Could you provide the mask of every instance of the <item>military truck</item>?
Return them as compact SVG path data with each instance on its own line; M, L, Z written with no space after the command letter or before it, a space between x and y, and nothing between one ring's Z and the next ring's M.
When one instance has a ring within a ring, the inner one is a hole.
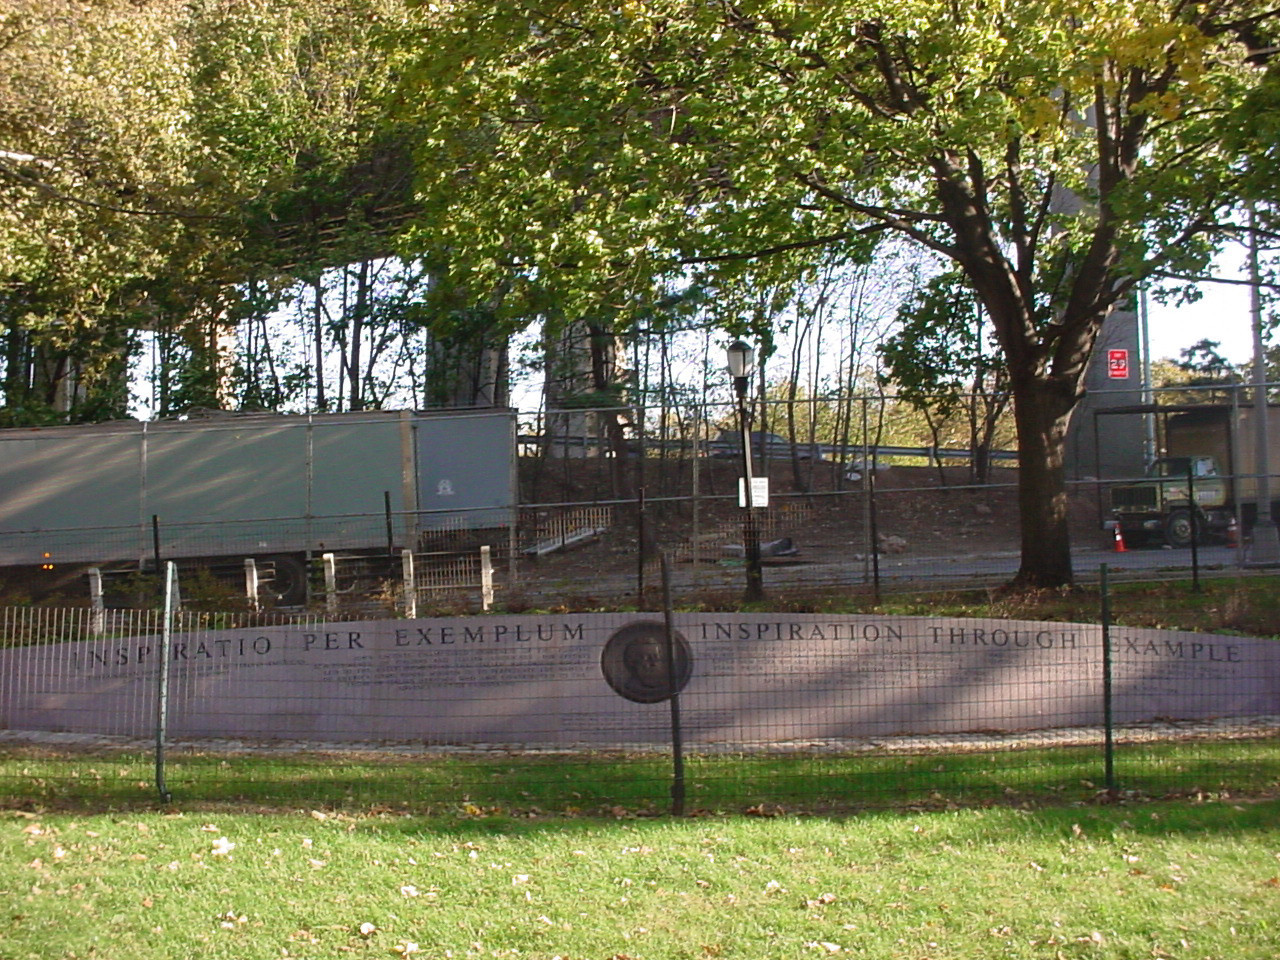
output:
M90 565L106 573L149 570L159 558L191 569L224 567L243 571L245 558L262 564L281 603L299 603L306 597L308 560L325 552L390 556L402 548L417 550L441 533L513 528L515 505L515 415L504 408L432 411L378 411L316 415L222 414L207 418L0 430L0 573L37 593L72 586Z
M1110 491L1112 520L1128 543L1160 538L1173 547L1188 547L1197 536L1201 541L1227 540L1235 523L1248 530L1255 520L1258 483L1253 406L1209 405L1183 406L1165 418L1163 432L1166 453L1149 467L1147 480L1113 486ZM1280 495L1280 406L1268 407L1270 495ZM1272 515L1280 519L1280 501L1272 500Z

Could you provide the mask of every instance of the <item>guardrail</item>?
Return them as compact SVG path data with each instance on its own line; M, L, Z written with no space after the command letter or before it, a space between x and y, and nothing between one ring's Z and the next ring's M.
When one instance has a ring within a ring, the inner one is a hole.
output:
M784 440L782 444L766 441L764 451L773 459L790 459L792 448L800 452L802 459L810 458L811 451L818 453L813 459L836 462L861 462L864 458L909 457L935 462L941 460L969 460L974 453L968 448L920 446L874 445L810 443L798 440L793 443ZM632 439L626 441L627 453L634 456L643 451L686 453L691 455L728 457L740 455L742 445L727 441L717 440L697 441L677 439L639 441ZM520 449L531 451L548 446L554 449L583 449L606 448L610 445L607 438L583 435L555 435L521 434L518 438ZM993 461L1016 462L1018 455L1016 450L995 449L988 452L987 457ZM758 457L761 452L759 444L753 444L753 451Z

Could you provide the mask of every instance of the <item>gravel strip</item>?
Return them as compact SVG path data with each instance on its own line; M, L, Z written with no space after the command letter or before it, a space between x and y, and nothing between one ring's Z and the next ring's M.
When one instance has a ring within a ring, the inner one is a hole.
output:
M867 738L740 742L736 743L686 743L686 753L707 755L816 755L957 753L1091 745L1103 742L1104 730L1100 725L1004 733L947 733ZM170 753L225 754L320 754L404 756L489 756L500 755L542 757L664 753L670 748L659 744L619 744L607 747L581 743L543 747L501 743L435 744L419 741L366 741L282 740L239 738L172 738L164 746ZM1280 735L1280 715L1181 721L1155 721L1117 726L1113 733L1116 745L1191 740L1251 739ZM104 751L144 752L155 749L154 738L58 732L0 730L0 746L39 747L89 753Z

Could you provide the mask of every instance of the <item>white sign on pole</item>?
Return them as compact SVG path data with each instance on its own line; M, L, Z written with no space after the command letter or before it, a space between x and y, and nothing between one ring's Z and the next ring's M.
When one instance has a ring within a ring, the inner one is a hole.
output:
M756 508L763 508L768 507L769 493L769 482L767 477L753 477L751 481L751 507ZM746 490L744 478L739 477L738 492L738 505L743 508L747 508Z

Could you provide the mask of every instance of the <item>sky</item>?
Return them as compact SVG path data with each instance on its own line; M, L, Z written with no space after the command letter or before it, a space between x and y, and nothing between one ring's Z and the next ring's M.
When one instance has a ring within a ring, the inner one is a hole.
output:
M1252 357L1252 328L1250 287L1234 284L1206 283L1198 285L1203 295L1199 301L1184 305L1162 305L1150 297L1148 303L1148 325L1153 359L1179 359L1182 350L1204 339L1220 342L1219 353L1226 359L1236 364L1249 362ZM1236 279L1245 279L1244 266L1246 255L1244 247L1236 246L1220 255L1215 265L1216 275Z

